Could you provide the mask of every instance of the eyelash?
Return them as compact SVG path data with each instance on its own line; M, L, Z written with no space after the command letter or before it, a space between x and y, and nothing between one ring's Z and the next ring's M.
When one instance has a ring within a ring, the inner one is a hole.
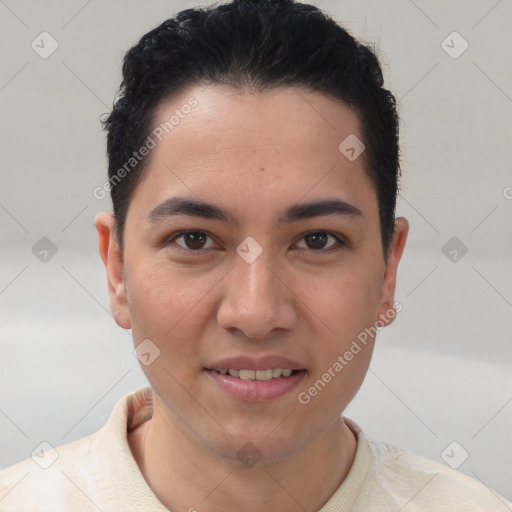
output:
M337 247L330 247L326 249L303 249L308 253L313 253L317 254L326 253L330 254L345 249L349 244L339 236L329 231L324 231L318 230L316 231L311 231L303 234L299 241L303 240L306 236L316 234L325 234L335 239L339 246ZM213 239L212 235L205 231L197 230L183 230L175 233L168 238L163 245L168 246L176 240L187 234L194 233L199 233L204 234L209 238ZM193 250L178 245L179 248L189 253L199 255L204 254L205 251L212 248Z

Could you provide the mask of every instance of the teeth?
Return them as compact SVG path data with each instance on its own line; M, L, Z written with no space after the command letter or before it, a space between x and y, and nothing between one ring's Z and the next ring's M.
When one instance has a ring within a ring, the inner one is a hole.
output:
M233 377L239 378L243 380L251 380L266 381L282 377L288 377L292 374L293 370L291 369L278 369L257 370L241 369L242 370L228 369L221 369L217 371L221 374L224 375L228 374Z
M257 370L255 373L256 380L263 381L267 381L272 379L272 370L268 369L270 370Z
M238 373L238 377L241 379L246 380L254 380L256 377L256 373L254 370L241 369Z

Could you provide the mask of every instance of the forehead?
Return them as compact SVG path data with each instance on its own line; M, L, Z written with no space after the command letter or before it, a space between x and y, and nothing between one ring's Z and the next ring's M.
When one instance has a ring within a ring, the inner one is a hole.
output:
M353 161L349 159L338 149L343 141L355 137L362 141L359 119L353 110L341 102L321 93L313 93L295 88L282 88L260 93L242 92L226 86L211 85L190 88L179 96L163 102L155 113L150 135L155 141L148 167L140 184L147 202L156 203L174 194L191 193L203 199L221 198L237 201L240 207L250 200L256 200L269 207L279 199L287 196L296 201L305 196L336 195L362 209L365 202L376 202L373 187L365 171L364 153Z
M164 138L173 138L176 143L185 138L189 140L200 137L199 143L202 148L210 142L216 146L223 142L237 142L233 139L252 139L254 146L275 145L301 145L307 150L312 145L318 145L319 139L324 139L323 147L337 148L340 142L350 135L363 139L357 114L353 109L340 101L319 92L311 92L294 87L278 88L259 93L246 92L227 86L213 85L192 87L179 96L161 103L155 113L153 120L153 131L160 130ZM180 144L179 150L198 150ZM171 121L172 128L165 124Z

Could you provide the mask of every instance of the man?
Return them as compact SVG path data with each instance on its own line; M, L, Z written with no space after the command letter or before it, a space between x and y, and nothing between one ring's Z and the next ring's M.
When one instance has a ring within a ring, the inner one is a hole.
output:
M22 479L30 460L9 468L2 475L0 510L201 511L432 511L507 510L507 503L479 483L444 466L386 444L368 440L357 424L341 415L359 389L370 363L376 330L394 321L396 273L408 233L408 220L394 217L399 173L398 119L393 95L385 89L377 56L316 8L286 0L241 0L209 9L183 11L144 36L125 56L121 92L105 125L108 132L109 183L115 214L101 213L96 218L100 254L106 267L111 308L120 327L132 330L135 347L151 387L122 398L102 431L60 448L59 458L50 468Z

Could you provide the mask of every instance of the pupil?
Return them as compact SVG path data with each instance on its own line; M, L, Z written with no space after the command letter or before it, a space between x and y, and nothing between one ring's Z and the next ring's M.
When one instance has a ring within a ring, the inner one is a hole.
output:
M201 249L204 244L206 240L204 233L198 232L192 232L185 235L185 242L188 248L193 249Z
M305 239L308 246L313 249L320 249L324 247L327 242L327 235L324 233L313 233L315 234L306 235ZM308 243L312 241L312 244Z

